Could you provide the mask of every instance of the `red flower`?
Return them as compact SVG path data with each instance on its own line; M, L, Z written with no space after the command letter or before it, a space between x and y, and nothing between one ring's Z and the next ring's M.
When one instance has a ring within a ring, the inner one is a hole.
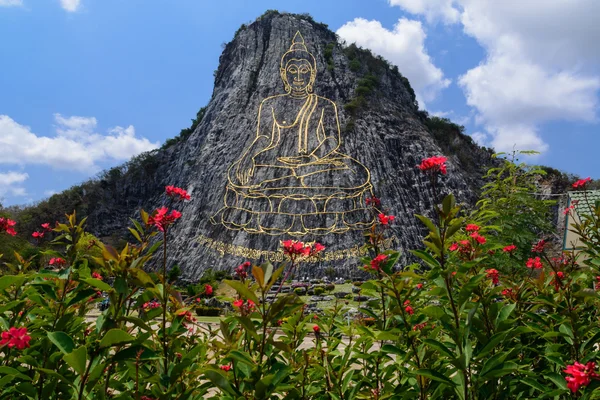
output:
M237 267L235 271L236 274L239 278L244 279L248 276L246 269L251 266L251 263L247 261Z
M588 182L591 182L591 178L589 176L588 178L582 179L579 180L574 183L573 183L572 187L575 189L582 188L584 188Z
M50 227L50 223L43 223L42 225L41 223L41 226L44 230L48 231L52 231L52 228Z
M499 272L495 269L489 269L487 270L486 271L487 275L485 276L489 279L491 279L493 284L496 285L499 283Z
M423 159L421 163L418 167L421 171L434 173L439 172L445 175L447 172L447 167L445 164L448 158L441 156L434 156L426 159Z
M366 198L366 204L367 206L371 205L374 207L379 207L381 204L381 200L374 196L370 198Z
M325 250L326 247L323 245L317 242L318 243L315 243L313 250L313 254L316 254L321 252Z
M513 244L506 246L503 248L503 252L510 253L516 251L517 247Z
M387 225L395 219L395 216L391 215L386 215L382 213L381 212L378 216L379 222L383 225Z
M10 219L6 218L0 217L0 234L1 232L5 232L8 234L12 236L16 236L16 232L13 227L16 225L16 222Z
M152 301L144 303L143 306L142 306L145 311L147 311L151 309L155 309L161 307L161 304L154 300L152 300Z
M282 242L284 250L284 253L294 259L298 256L309 256L311 252L311 245L306 245L302 242L293 240L287 240Z
M155 210L154 214L148 218L148 225L153 225L157 227L160 231L164 232L167 227L172 224L183 215L177 210L172 210L170 214L168 214L168 210L166 207L162 207Z
M97 272L93 272L92 274L92 278L101 280L104 278Z
M422 283L418 283L416 286L416 288L420 290L425 285Z
M539 269L543 268L543 265L539 256L534 258L529 258L527 262L526 263L526 267L531 269L532 268Z
M167 196L171 197L178 200L190 200L191 196L187 193L187 191L178 187L172 186L166 186L166 192Z
M57 267L61 267L65 265L66 265L66 260L63 259L59 257L55 257L57 258L51 258L49 262L49 265L56 265Z
M480 230L480 227L478 225L474 224L467 224L466 229L467 232L476 232Z
M600 276L596 276L596 283L595 288L596 290L600 290Z
M413 315L414 314L414 310L410 305L410 300L407 300L404 302L405 310L409 315Z
M29 343L31 338L27 333L27 327L18 328L12 327L6 332L2 332L0 346L8 345L9 348L15 347L19 350L22 350L27 347L30 347Z
M542 239L540 239L537 243L533 245L531 251L535 253L542 253L544 250L544 246L546 245L546 241Z
M486 238L478 233L479 232L475 232L470 235L471 239L472 238L477 242L480 244L485 244L486 242Z
M244 302L242 299L239 299L235 301L234 300L233 305L234 307L241 308L243 306Z
M211 296L213 293L213 287L211 285L207 284L205 284L204 290L204 294L208 296Z
M455 251L459 249L459 247L458 243L453 243L449 248L450 251Z
M247 300L247 305L248 309L251 309L255 307L255 303L251 300Z
M414 331L421 330L427 326L427 323L423 322L425 323L415 324L417 325L413 326L412 330Z
M553 270L550 274L553 278L553 280L549 284L554 285L555 291L559 291L563 279L565 278L565 274L561 271L556 272L556 274Z
M370 262L370 266L364 266L365 271L366 270L373 270L378 271L381 269L381 265L388 257L387 255L383 254L379 254Z
M315 334L319 334L320 332L320 327L318 325L314 325L313 328L313 330Z
M44 236L44 232L36 231L32 233L32 237L38 239L42 239Z
M578 391L581 386L587 386L591 382L591 378L596 378L600 377L594 371L596 366L594 362L589 362L584 365L576 361L573 365L568 365L564 371L567 375L573 375L565 377L565 379L568 383L567 384L568 388L574 393Z
M509 288L507 288L502 291L502 295L504 295L506 297L512 298L514 296L513 291L513 289Z
M221 364L220 369L226 372L229 372L231 370L231 366L229 365L222 365Z

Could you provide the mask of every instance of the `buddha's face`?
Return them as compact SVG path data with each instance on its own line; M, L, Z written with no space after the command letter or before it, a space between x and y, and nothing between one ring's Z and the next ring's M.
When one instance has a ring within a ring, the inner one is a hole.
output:
M291 59L286 65L284 73L282 77L288 86L290 86L292 90L297 92L306 90L308 86L312 84L312 67L309 61L302 59L301 60L295 59Z

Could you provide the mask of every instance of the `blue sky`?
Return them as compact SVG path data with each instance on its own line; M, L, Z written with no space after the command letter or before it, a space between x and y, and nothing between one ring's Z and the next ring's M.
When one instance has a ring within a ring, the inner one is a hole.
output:
M209 100L222 43L229 42L240 25L252 21L268 9L311 14L349 42L356 42L395 63L416 89L422 108L465 125L466 131L483 144L502 150L517 147L544 151L536 161L579 175L600 178L598 99L600 84L600 29L593 16L600 15L600 2L593 0L574 0L567 6L560 0L503 1L457 0L307 0L300 2L233 0L0 0L0 147L0 198L3 205L22 204L37 201L97 174L100 170L123 163L131 156L158 146L180 132Z

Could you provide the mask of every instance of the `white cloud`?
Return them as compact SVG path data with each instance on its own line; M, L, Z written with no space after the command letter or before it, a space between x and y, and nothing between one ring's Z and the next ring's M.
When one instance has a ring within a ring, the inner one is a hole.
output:
M0 7L23 6L23 0L0 0Z
M459 83L465 94L468 104L477 111L476 119L492 137L491 143L500 151L511 150L515 145L522 149L546 150L547 146L539 129L542 123L555 120L595 121L598 107L600 48L597 44L600 39L600 26L597 22L597 17L600 13L600 2L596 0L527 0L484 1L478 0L448 0L441 2L437 17L448 23L457 21L447 7L451 7L458 13L465 33L475 38L486 51L486 58L477 66L468 71L459 78ZM393 4L403 7L406 11L423 15L429 20L433 19L431 9L420 5L424 0L389 0Z
M51 197L53 195L58 193L58 191L54 190L45 190L44 192L44 196Z
M29 177L27 173L23 173L11 171L3 173L0 173L0 196L4 195L9 194L13 196L26 196L26 190L20 185Z
M358 18L353 21L347 23L337 30L337 34L348 43L353 43L370 49L375 53L384 57L397 66L402 74L408 78L417 95L417 99L424 109L425 102L433 100L439 92L450 84L450 80L446 79L441 69L434 65L424 46L426 35L420 22L403 18L399 20L392 30L385 29L380 22Z
M389 0L389 4L393 6L399 6L413 14L423 14L430 23L439 21L443 21L445 23L453 23L458 21L460 14L453 6L453 0Z
M0 160L0 164L25 165L29 164L46 165L56 168L90 172L100 169L99 164L106 161L124 161L139 153L157 148L159 143L151 143L148 139L136 137L134 126L125 128L117 126L109 130L107 134L100 134L95 132L97 122L95 118L81 117L65 117L55 113L56 133L54 137L39 136L32 132L30 128L18 123L8 116L0 114L0 148L9 149Z
M82 0L60 0L61 6L63 9L69 12L76 12L80 5L81 1Z
M475 132L470 135L475 142L481 146L487 146L489 145L488 140L488 136L487 134L483 132L478 131L476 132Z

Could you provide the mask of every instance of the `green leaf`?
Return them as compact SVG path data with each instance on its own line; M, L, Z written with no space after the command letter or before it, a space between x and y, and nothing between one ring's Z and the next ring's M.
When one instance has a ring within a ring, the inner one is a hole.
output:
M261 289L264 288L265 279L264 270L260 267L256 266L252 266L252 273L256 281Z
M497 317L495 322L495 326L498 327L500 323L504 321L508 318L515 308L516 304L512 303L514 304L509 304L504 306L501 310Z
M87 359L87 350L86 346L81 346L72 352L63 356L64 361L80 376L84 374L86 369Z
M254 366L255 364L254 360L247 354L243 352L237 350L233 350L229 352L228 357L232 358L232 359L240 362L245 363L251 366Z
M222 372L214 370L207 370L205 373L206 378L210 380L213 384L235 398L238 396L243 396L240 392L231 385L226 375Z
M445 376L438 372L430 369L420 369L415 372L418 375L424 376L436 381L444 383L451 386L456 386L456 384L451 380Z
M98 289L104 292L111 292L113 289L110 285L106 283L101 280L93 278L86 278L88 279L83 279L82 281L89 285Z
M546 387L538 382L530 378L521 378L521 382L527 385L544 393L547 391L547 387Z
M20 378L18 379L26 380L30 381L32 379L26 375L23 374L16 369L11 367L5 366L0 366L0 375L10 375L16 377Z
M21 286L24 281L25 281L26 277L27 276L21 275L5 275L1 277L0 278L0 290L3 290L7 288L12 285L14 285Z
M419 258L432 268L439 268L440 266L439 262L432 256L429 253L422 250L411 250L411 253Z
M132 228L128 228L128 229L135 238L140 242L142 242L142 240L138 232Z
M260 303L255 293L252 291L240 281L224 280L223 282L231 287L239 293L242 298L251 300L257 305Z
M445 215L449 215L456 204L454 195L452 194L448 194L442 201L442 208L443 212Z
M112 358L114 362L117 362L125 360L133 360L137 358L139 353L142 352L139 356L141 360L151 360L156 359L160 357L156 352L143 346L139 345L134 345L116 353Z
M59 350L64 354L67 354L72 352L75 346L73 339L67 334L59 331L60 332L49 332L47 335L51 342L56 345Z
M554 372L550 373L547 373L544 377L552 381L557 387L561 389L566 390L568 389L564 376Z
M458 304L460 308L468 301L472 294L474 290L478 285L481 280L485 278L486 274L481 274L472 277L461 289L458 296Z
M421 221L429 230L431 232L435 234L439 237L439 228L428 218L422 215L420 215L416 214L415 217Z
M440 342L433 339L426 339L422 341L430 347L438 351L443 355L450 358L454 358L455 356L444 344Z
M105 348L117 345L125 344L126 343L132 342L136 339L128 333L122 330L118 329L111 329L105 335L100 342L100 348Z

